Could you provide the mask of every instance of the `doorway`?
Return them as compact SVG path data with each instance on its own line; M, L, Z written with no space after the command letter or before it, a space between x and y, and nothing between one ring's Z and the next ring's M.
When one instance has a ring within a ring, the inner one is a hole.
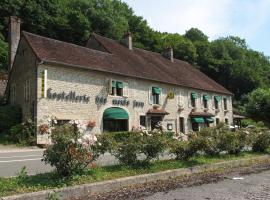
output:
M162 121L162 118L164 117L160 116L151 116L151 130L154 130L155 129L157 124L158 124L158 122Z

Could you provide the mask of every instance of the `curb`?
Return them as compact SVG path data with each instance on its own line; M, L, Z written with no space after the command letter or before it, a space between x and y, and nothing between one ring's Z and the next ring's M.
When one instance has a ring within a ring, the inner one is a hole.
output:
M4 150L0 150L0 154L3 153L14 153L29 152L41 152L45 151L45 149L41 149L37 148L39 149L33 148L34 149L28 148L30 149L12 149Z
M106 181L94 183L68 187L64 188L47 190L38 192L22 194L13 196L4 197L0 198L0 200L42 200L47 199L49 194L54 193L58 193L62 198L60 199L76 199L81 198L87 196L100 194L118 190L125 187L129 187L143 184L153 182L172 179L185 175L195 174L207 171L230 169L240 167L245 167L254 165L262 163L270 163L270 155L265 155L254 158L248 158L236 160L222 162L211 164L196 166L195 167L169 170L161 172L141 175L122 178Z

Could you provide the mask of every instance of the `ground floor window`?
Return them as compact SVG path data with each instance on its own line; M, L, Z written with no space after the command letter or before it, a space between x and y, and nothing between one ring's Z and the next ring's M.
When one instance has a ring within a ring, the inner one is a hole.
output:
M216 124L217 126L220 122L219 118L216 118Z
M180 126L179 128L181 133L185 133L184 119L183 117L180 117L179 127Z
M140 126L142 126L146 127L146 116L145 115L141 115L140 118Z
M103 130L106 132L115 132L128 131L128 120L122 119L111 119L109 120L104 120L103 123Z
M192 130L195 131L199 131L199 124L195 122L192 122Z
M226 117L225 119L225 124L228 125L229 123L228 119Z

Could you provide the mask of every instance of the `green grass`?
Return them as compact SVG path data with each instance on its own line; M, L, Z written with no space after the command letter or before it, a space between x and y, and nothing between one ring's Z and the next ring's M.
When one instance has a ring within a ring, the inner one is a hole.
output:
M136 167L132 168L122 165L99 167L90 170L83 175L79 176L75 176L69 179L59 178L54 172L48 173L40 174L32 176L26 176L22 171L18 177L8 178L0 178L0 197L22 193L33 192L43 190L63 187L68 186L101 181L114 179L123 177L132 176L149 173L153 173L162 171L166 170L182 168L190 167L198 165L207 164L243 158L249 158L259 156L263 154L247 153L243 153L237 156L233 155L222 155L213 157L209 157L199 156L193 158L189 161L179 161L173 160L161 161L157 161L153 162L150 166L140 167Z

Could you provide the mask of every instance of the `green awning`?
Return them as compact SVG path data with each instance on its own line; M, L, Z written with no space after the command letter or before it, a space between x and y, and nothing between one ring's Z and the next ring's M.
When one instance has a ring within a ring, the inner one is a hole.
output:
M208 118L205 118L205 121L209 123L213 123L214 121L214 119L210 117L206 117Z
M197 99L198 97L197 93L193 92L192 94L191 92L191 98L193 99Z
M192 122L197 123L205 123L205 122L204 118L200 117L193 117L192 120Z
M121 82L116 82L116 87L119 88L123 88L123 83Z
M116 88L116 82L114 81L112 81L112 88Z
M109 108L105 110L103 115L103 119L129 119L128 113L123 109L122 108L112 107L113 108Z
M215 99L218 103L221 99L221 97L219 96L214 96Z
M203 99L207 101L209 100L209 97L206 93L204 96L203 94Z
M152 93L155 94L160 94L161 93L161 89L158 87L152 87Z

